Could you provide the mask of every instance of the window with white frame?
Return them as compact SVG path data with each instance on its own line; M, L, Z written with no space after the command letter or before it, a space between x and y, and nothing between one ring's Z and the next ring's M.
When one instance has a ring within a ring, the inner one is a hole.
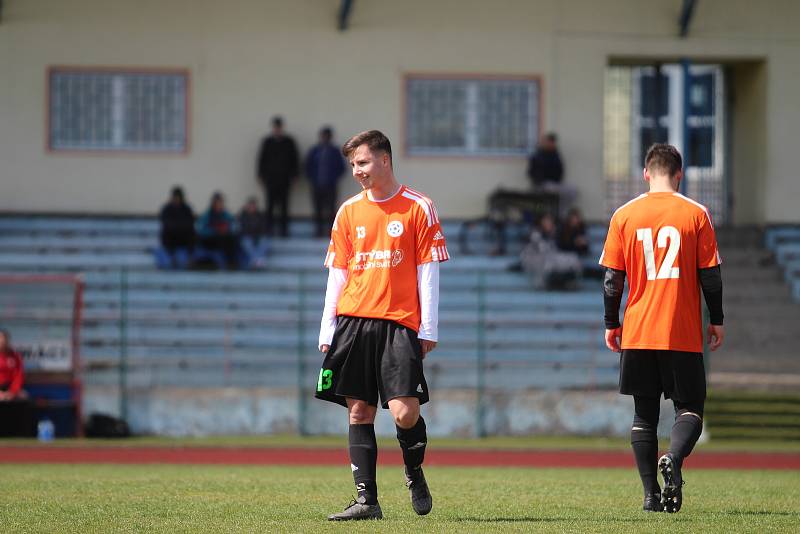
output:
M689 88L688 101L685 101L683 87L685 77L681 65L669 64L661 67L661 75L657 77L653 67L641 67L633 69L632 102L634 107L633 120L634 131L639 133L639 142L630 155L638 167L649 146L655 142L668 142L679 147L686 147L687 152L684 156L689 165L687 172L690 178L700 174L722 177L723 137L721 133L724 115L718 107L724 97L723 70L717 65L691 65L690 70L691 81ZM687 116L687 131L689 138L684 142L684 131L682 120L685 112Z
M726 154L726 105L724 70L721 65L693 64L688 68L689 79L686 85L686 72L681 64L663 64L658 70L653 66L608 66L606 73L605 102L605 170L607 182L607 206L609 215L619 206L647 188L641 177L645 154L653 142L666 142L676 146L684 152L685 176L682 186L686 194L710 208L714 220L723 223L730 219L730 207L725 166Z
M539 130L539 110L540 88L538 79L466 78L441 78L418 76L409 76L406 81L406 128L405 137L407 152L412 155L524 156L532 151L537 141Z
M48 78L49 90L49 149L54 150L83 150L182 153L188 149L188 71L132 71L100 69L96 70L57 67L50 70Z

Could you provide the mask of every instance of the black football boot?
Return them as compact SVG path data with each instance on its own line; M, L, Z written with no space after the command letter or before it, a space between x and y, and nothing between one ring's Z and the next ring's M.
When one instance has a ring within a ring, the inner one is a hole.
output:
M328 516L328 521L370 520L383 518L381 507L377 501L374 505L366 504L364 497L360 497L354 500L341 512Z
M682 504L682 487L684 483L682 478L681 467L674 459L671 453L667 453L659 459L658 466L664 481L661 497L661 502L665 512L670 513L678 512L681 508Z
M422 469L423 468L419 467L409 470L407 466L405 469L406 485L410 492L410 496L413 509L419 515L426 515L432 510L432 497Z
M663 506L661 502L661 493L659 492L647 494L644 498L643 505L643 510L647 512L663 512Z

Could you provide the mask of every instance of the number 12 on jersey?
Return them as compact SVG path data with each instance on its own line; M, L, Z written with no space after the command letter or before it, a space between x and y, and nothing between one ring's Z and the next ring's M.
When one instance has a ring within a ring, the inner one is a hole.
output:
M677 228L670 226L664 226L659 231L657 237L657 243L659 248L666 248L669 239L669 247L660 268L656 274L653 233L651 228L641 228L636 230L638 241L642 242L647 278L647 280L679 278L679 267L674 266L680 247L680 233Z

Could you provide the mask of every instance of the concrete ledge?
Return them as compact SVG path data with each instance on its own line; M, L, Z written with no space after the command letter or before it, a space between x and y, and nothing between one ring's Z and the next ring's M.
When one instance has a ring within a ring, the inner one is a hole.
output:
M169 388L132 389L128 397L128 421L133 433L169 436L252 435L294 432L299 430L298 419L302 409L295 388ZM612 391L518 390L514 391L488 391L484 393L484 431L489 435L551 435L556 434L614 436L625 437L629 435L633 412L632 398ZM440 391L434 394L431 402L422 408L431 435L472 437L477 434L477 392L473 389ZM314 399L310 390L306 399L304 430L310 434L342 434L347 432L346 411L340 406ZM116 386L88 386L84 392L84 415L96 412L118 415L119 399ZM395 436L395 427L387 411L381 409L376 422L376 433L387 436ZM672 425L673 411L670 401L663 401L659 436L667 436Z
M749 390L787 390L796 391L800 386L800 374L791 374L735 372L711 372L709 375L709 383L711 387L721 389L735 388L738 389L745 388Z

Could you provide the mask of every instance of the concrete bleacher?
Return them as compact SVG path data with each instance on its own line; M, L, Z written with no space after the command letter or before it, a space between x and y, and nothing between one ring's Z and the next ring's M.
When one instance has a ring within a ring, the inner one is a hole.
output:
M311 238L311 224L304 220L292 224L290 240L273 240L271 254L263 270L252 272L167 272L154 269L152 253L158 243L158 222L153 218L39 217L0 217L0 272L83 272L85 285L81 348L87 384L116 384L121 355L125 354L130 386L175 385L294 385L300 379L313 386L321 358L315 348L327 274L321 266L328 240ZM432 387L468 387L476 383L480 367L487 387L547 388L606 387L615 384L617 359L605 349L602 336L602 302L597 281L587 282L582 290L570 292L533 291L526 275L506 270L516 260L520 244L512 241L506 256L464 255L458 253L458 221L443 224L453 259L443 265L441 279L440 346L426 363ZM23 332L37 308L2 318L8 328ZM595 265L606 229L596 226L589 229L593 252L586 261ZM38 313L54 313L43 294Z
M783 270L786 281L791 287L793 297L796 302L800 302L800 225L784 225L769 228L765 231L764 238L764 244L774 255L777 263Z

